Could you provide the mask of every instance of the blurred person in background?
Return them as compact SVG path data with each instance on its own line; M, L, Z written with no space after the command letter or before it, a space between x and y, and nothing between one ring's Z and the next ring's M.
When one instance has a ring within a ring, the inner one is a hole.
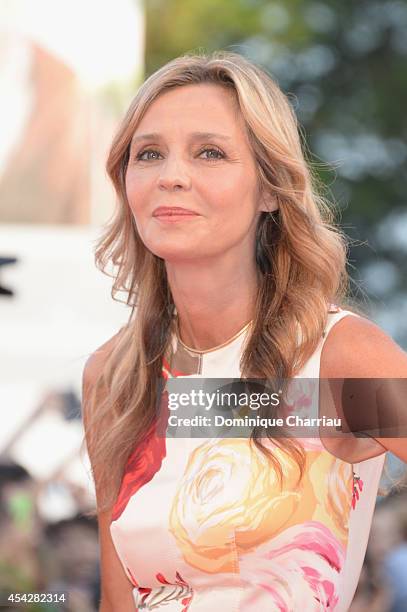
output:
M404 492L400 497L394 499L394 522L397 526L399 536L397 540L391 548L386 553L383 560L383 574L391 592L392 599L390 608L390 612L405 612L407 609L407 496Z
M361 574L355 595L348 612L365 612L369 609L369 612L388 612L389 610L392 595L388 586L382 575L377 573L378 569L377 564L372 564L370 554L368 550L363 564Z
M407 450L401 438L372 437L354 443L345 453L331 442L332 454L319 440L264 438L256 428L251 439L186 440L160 438L157 427L167 418L165 393L158 421L155 410L158 398L156 381L178 376L349 379L407 378L407 355L382 330L347 306L346 243L313 183L311 169L303 155L295 116L283 92L266 72L237 54L221 52L206 56L185 56L171 61L147 79L135 97L114 140L106 166L120 199L116 215L99 244L96 261L103 270L110 262L116 265L113 294L125 290L131 311L128 324L91 356L85 368L83 386L84 423L96 489L101 551L102 591L101 611L146 609L207 610L216 607L228 610L308 609L348 610L359 578L386 449L407 462Z
M400 527L397 514L391 501L391 497L387 500L383 500L377 503L375 513L372 522L371 532L368 545L368 551L374 573L377 573L381 567L387 554L400 542Z
M98 557L99 553L98 544L97 524L94 520L78 515L78 516L49 524L45 527L43 549L45 574L47 578L46 591L68 592L68 600L64 609L74 612L93 612L99 591L98 582Z
M28 472L21 466L11 461L4 461L0 462L0 589L2 593L19 592L34 592L41 588L43 578L37 552L41 536L41 522L37 512L35 500L36 494L36 484Z
M368 546L359 584L349 612L357 612L364 610L387 612L401 612L407 609L406 588L407 564L406 526L407 510L407 492L403 491L397 494L393 493L386 497L379 498L373 518Z

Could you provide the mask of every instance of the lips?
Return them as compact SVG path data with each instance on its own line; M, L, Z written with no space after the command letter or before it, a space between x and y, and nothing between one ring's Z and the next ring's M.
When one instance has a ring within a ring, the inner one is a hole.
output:
M176 216L183 215L198 215L198 213L188 209L180 207L159 207L153 211L153 216L173 216L178 215Z

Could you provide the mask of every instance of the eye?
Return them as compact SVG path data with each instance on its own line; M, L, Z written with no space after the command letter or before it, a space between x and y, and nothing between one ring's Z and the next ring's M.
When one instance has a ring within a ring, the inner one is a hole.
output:
M151 149L145 149L136 155L136 161L152 161L157 160L160 154L157 150ZM207 147L202 149L199 155L206 153L211 154L206 157L207 161L216 161L225 157L222 151L213 147Z
M205 147L200 153L201 156L204 153L215 153L216 155L215 157L211 156L205 158L209 161L215 161L224 158L225 156L221 151L215 148L211 147Z
M151 149L145 149L136 155L136 159L139 161L148 161L157 159L159 154L158 151ZM142 157L146 154L150 154L150 153L155 155L157 157Z

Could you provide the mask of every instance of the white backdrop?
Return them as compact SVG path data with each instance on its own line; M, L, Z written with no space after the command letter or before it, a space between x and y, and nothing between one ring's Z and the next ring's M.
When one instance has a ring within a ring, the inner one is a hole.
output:
M74 390L80 396L82 370L87 357L125 323L130 312L129 308L112 300L110 295L111 280L96 269L93 259L94 242L98 235L96 229L65 226L27 226L2 224L0 228L0 250L2 256L17 256L18 263L0 268L1 284L15 291L15 297L0 297L0 407L1 411L0 454L16 432L38 408L51 392ZM87 473L86 460L79 457L78 453L83 437L82 425L79 421L66 421L54 411L46 410L29 425L12 447L12 456L36 477L46 479L62 465L65 477L80 485L91 486Z

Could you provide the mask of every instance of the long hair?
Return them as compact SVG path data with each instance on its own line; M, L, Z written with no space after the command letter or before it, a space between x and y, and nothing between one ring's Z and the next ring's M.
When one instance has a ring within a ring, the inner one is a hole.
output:
M115 135L107 161L107 171L114 185L118 200L116 213L96 247L96 263L102 271L114 266L113 299L124 292L131 313L127 324L121 330L100 377L93 387L90 402L94 404L88 426L94 471L98 471L99 505L101 509L111 506L116 498L127 459L153 425L157 398L157 381L162 375L162 360L170 340L175 307L167 279L164 261L149 251L140 239L126 195L125 180L131 139L143 115L156 98L172 88L204 83L215 84L233 92L245 124L256 163L260 192L269 192L278 202L278 211L261 213L257 227L256 260L260 276L251 331L241 359L242 378L287 379L299 371L316 348L324 330L329 304L344 304L348 283L346 268L346 239L333 222L333 212L323 196L319 194L310 164L305 158L297 119L288 99L268 73L239 54L223 51L210 54L188 54L172 60L149 77L139 89ZM271 440L296 460L300 480L305 467L304 449L298 440L280 437ZM251 441L268 456L281 480L282 472L280 464L262 441L258 430L254 430Z

